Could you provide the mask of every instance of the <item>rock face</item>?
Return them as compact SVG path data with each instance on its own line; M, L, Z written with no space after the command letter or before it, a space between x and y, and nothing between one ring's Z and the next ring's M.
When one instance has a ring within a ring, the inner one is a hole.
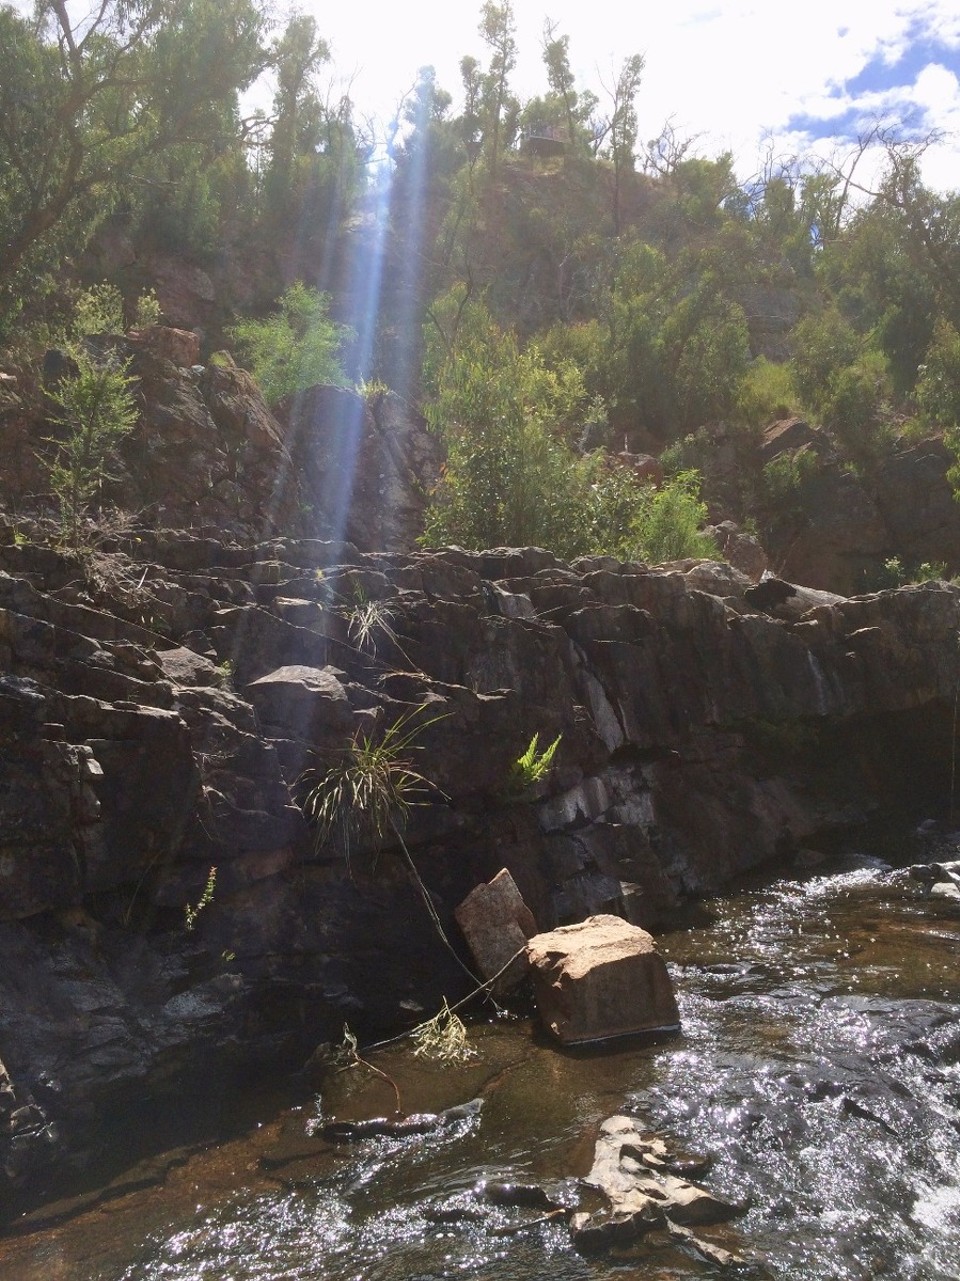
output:
M756 581L767 566L791 582L850 596L896 581L886 563L896 559L906 581L924 564L945 566L948 577L960 572L960 508L947 475L954 459L941 438L898 442L872 461L867 457L854 468L831 433L798 417L785 417L767 427L758 441L718 424L698 431L696 463L704 478L704 496L717 522L709 529L727 560ZM730 515L759 526L762 545L730 521Z
M163 326L153 326L106 340L129 365L142 414L122 446L115 478L104 487L103 497L148 524L205 527L251 541L280 532L349 541L361 549L407 549L413 547L422 527L426 493L437 477L440 460L437 438L429 434L422 419L391 392L366 398L339 388L317 387L270 411L251 375L226 357L200 365L200 339L195 333ZM24 495L42 495L50 489L40 457L49 453L48 439L56 432L47 419L42 387L15 388L10 395L0 395L0 503L22 511ZM64 360L62 353L50 352L51 370Z
M615 916L600 915L532 937L527 945L538 1009L544 1024L563 1045L599 1041L642 1032L678 1029L679 1015L670 977L649 933Z
M359 741L377 741L404 717L415 732L403 761L430 782L410 810L403 838L450 939L459 938L452 911L475 888L506 868L544 933L601 914L655 929L685 896L709 893L770 858L788 859L853 829L881 805L924 817L948 794L960 592L936 583L847 600L788 593L780 603L751 601L749 578L706 562L657 571L600 557L565 565L540 548L364 554L348 542L289 538L240 543L142 527L86 561L12 537L0 538L0 1052L21 1117L29 1160L13 1162L10 1184L45 1180L94 1154L110 1132L103 1118L133 1100L159 1103L206 1075L222 1081L304 1062L320 1040L339 1040L344 1022L364 1038L419 1021L465 991L466 980L440 944L396 841L356 831L349 873L336 841L318 847L301 811L302 776L320 777ZM512 767L534 736L560 743L548 779L517 801ZM185 909L199 903L214 867L214 897L187 930Z

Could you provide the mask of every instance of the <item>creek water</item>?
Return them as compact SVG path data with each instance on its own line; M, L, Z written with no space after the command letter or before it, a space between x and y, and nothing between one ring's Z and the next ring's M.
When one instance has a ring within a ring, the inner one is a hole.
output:
M716 1275L718 1269L663 1233L609 1255L581 1256L573 1249L565 1223L538 1210L493 1205L475 1190L483 1179L543 1184L568 1203L577 1195L576 1178L589 1168L599 1121L626 1110L652 1131L714 1160L703 1186L744 1206L735 1221L702 1234L749 1260L740 1275L789 1281L942 1281L960 1278L960 911L866 857L804 879L787 879L710 904L711 923L660 937L679 993L683 1032L677 1037L600 1051L559 1051L522 1021L500 1021L470 1029L477 1057L464 1067L442 1068L397 1045L370 1054L373 1063L396 1080L405 1111L436 1110L479 1096L481 1112L426 1136L372 1138L335 1147L317 1133L323 1115L355 1119L392 1111L393 1089L362 1067L332 1075L321 1092L293 1108L262 1102L259 1119L225 1141L155 1157L143 1179L133 1170L103 1199L54 1222L47 1210L17 1224L0 1245L0 1275L7 1281L422 1281L461 1277L485 1281L672 1281Z

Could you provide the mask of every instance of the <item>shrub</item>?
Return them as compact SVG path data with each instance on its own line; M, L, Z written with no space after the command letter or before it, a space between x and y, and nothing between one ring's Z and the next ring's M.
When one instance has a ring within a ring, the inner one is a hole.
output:
M777 419L785 417L795 411L798 399L789 365L772 362L761 356L751 363L740 386L735 414L739 422L751 427L762 427Z
M47 442L55 446L52 458L46 462L51 487L60 507L61 529L65 541L74 548L80 544L83 518L106 480L115 478L109 470L119 442L135 427L138 411L132 388L133 380L128 373L129 363L110 353L95 357L79 345L71 351L74 371L64 376L48 393L55 407L53 419L63 430L63 437Z
M437 790L424 776L413 768L412 752L419 750L415 743L417 736L431 721L416 725L410 724L416 711L401 717L380 735L359 731L325 771L309 770L301 777L301 784L306 790L303 808L307 818L316 826L315 841L317 850L332 840L340 847L349 866L352 844L358 837L371 843L376 853L391 835L397 839L413 805L425 803L423 799Z
M645 489L644 500L630 531L635 557L655 564L692 557L716 557L720 554L714 540L701 529L707 517L707 508L700 498L700 475L693 470L680 473L657 490Z
M243 319L227 330L228 336L235 342L269 404L275 404L285 397L319 384L348 385L340 360L341 348L352 335L352 330L333 322L328 316L329 296L296 281L280 297L278 309L264 319Z
M924 416L931 422L949 428L960 427L960 333L952 324L940 319L936 324L933 340L926 354L925 363L919 367L916 388L917 402Z
M427 512L424 541L438 543L453 541L469 547L541 545L566 556L584 549L576 515L585 481L568 441L586 396L580 372L569 360L548 368L537 345L521 350L515 334L500 330L481 303L458 306L453 292L434 307L437 325L426 333L425 379L432 395L425 407L428 424L444 438L447 454L446 465ZM454 341L436 338L441 324L454 328L452 314L456 314Z
M78 335L85 336L104 333L111 334L121 334L125 331L123 299L119 289L106 281L82 291L77 298L74 310L74 327Z

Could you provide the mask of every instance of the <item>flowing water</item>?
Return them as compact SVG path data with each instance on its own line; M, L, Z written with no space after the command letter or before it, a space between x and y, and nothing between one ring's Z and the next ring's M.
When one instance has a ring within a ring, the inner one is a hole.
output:
M917 884L862 859L859 866L777 884L712 904L712 923L661 938L679 993L683 1026L681 1036L599 1052L562 1052L542 1041L525 1021L497 1022L470 1030L479 1057L463 1068L439 1068L398 1045L370 1055L401 1089L405 1111L436 1110L480 1095L483 1110L434 1134L331 1146L317 1133L322 1115L359 1118L393 1110L392 1089L361 1066L342 1073L298 1108L264 1109L260 1121L226 1142L159 1158L160 1181L137 1190L135 1170L104 1200L59 1222L21 1222L0 1246L0 1275L6 1281L429 1281L460 1277L486 1281L671 1281L716 1275L719 1269L661 1233L612 1255L582 1257L573 1250L562 1218L543 1221L544 1211L491 1205L475 1188L484 1178L545 1183L562 1201L573 1202L601 1119L626 1110L679 1145L714 1157L702 1184L745 1207L731 1224L702 1234L748 1258L742 1276L800 1281L937 1281L960 1278L960 908L923 896Z

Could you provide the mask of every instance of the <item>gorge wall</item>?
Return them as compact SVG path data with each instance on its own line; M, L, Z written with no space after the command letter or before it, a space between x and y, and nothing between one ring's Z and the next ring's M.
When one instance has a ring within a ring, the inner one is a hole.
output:
M142 528L83 561L12 536L0 548L0 1048L0 1160L7 1189L51 1187L112 1140L109 1121L194 1082L300 1066L320 1040L339 1040L345 1021L363 1038L412 1024L464 990L465 980L439 943L398 848L354 841L349 867L335 841L317 848L301 810L303 770L324 770L357 735L376 739L405 716L418 731L407 758L431 785L411 812L404 841L452 939L452 909L476 883L508 866L543 930L603 910L656 929L684 902L772 859L804 859L855 832L871 813L921 818L949 797L953 705L959 674L960 589L936 583L847 600L767 582L756 587L729 566L696 561L658 569L597 558L566 565L541 549L362 553L348 543L289 538L251 544ZM510 771L533 737L561 741L548 779L517 794ZM198 904L215 866L214 896L189 929L185 909Z

